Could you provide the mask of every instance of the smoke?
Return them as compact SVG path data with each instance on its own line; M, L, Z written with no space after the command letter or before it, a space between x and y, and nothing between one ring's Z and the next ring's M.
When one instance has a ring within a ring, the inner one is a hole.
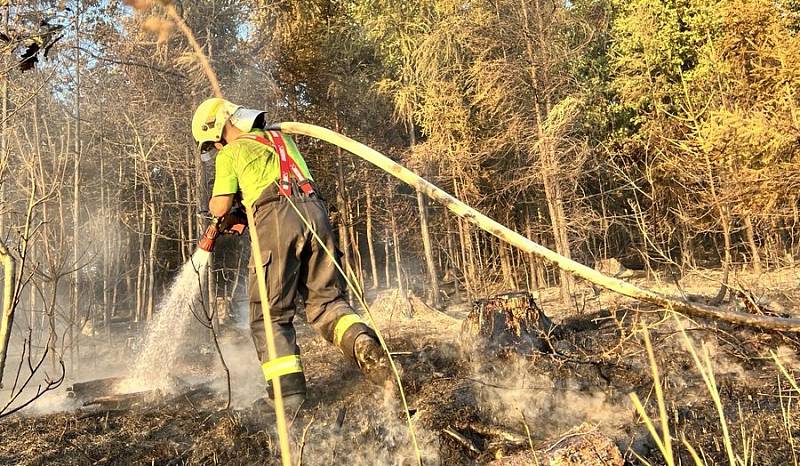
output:
M340 429L336 424L336 409L331 410L334 415L313 423L307 434L307 442L304 453L304 463L315 465L336 464L341 461L346 461L349 466L371 466L375 465L396 466L417 464L416 455L409 433L409 427L397 395L375 389L374 393L357 395L359 400L345 400L343 406L347 413ZM438 435L415 424L417 441L424 464L439 464L439 456ZM302 432L303 426L293 426L293 430Z
M220 339L220 347L231 375L231 407L238 409L249 408L254 402L266 395L264 379L253 343L249 336L249 331L243 332L232 330ZM216 359L217 363L211 368L216 376L210 387L222 397L227 396L227 385L221 363Z
M58 389L44 395L26 409L26 414L31 415L44 415L77 409L79 405L75 399L67 396L66 385L62 384ZM33 395L33 389L23 395Z
M73 365L70 361L69 351L64 351L60 340L56 342L56 352L45 347L46 340L33 332L33 345L23 344L22 339L29 336L17 328L15 323L16 340L9 354L10 363L5 369L4 388L0 390L0 408L9 402L14 395L16 399L10 404L9 409L13 409L34 397L39 387L46 388L48 380L54 380L61 376L61 369L59 362L64 356L65 378L61 385L56 389L45 393L21 412L28 415L42 415L62 411L72 410L79 407L76 401L68 396L67 388L77 381L115 377L125 374L129 362L125 351L120 350L119 342L110 342L99 336L92 338L81 338L75 348ZM68 334L63 323L57 322L58 337ZM44 356L42 364L23 388L30 374L31 368L35 368Z
M747 372L743 365L730 355L724 349L720 347L717 338L707 338L699 341L692 339L695 348L702 359L702 349L704 345L707 350L712 364L715 375L732 375L741 380L747 380ZM685 343L681 338L681 344Z
M483 415L496 425L517 426L522 433L527 425L534 439L551 438L584 423L590 423L611 437L620 439L624 437L624 426L632 422L633 408L625 393L613 393L609 391L587 387L576 379L570 378L555 380L549 375L535 372L535 366L523 357L515 357L501 363L483 364L476 362L472 366L473 377L484 382L476 385L476 398Z

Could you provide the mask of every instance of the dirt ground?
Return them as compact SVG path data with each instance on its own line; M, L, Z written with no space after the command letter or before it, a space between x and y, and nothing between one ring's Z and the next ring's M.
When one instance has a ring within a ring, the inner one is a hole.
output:
M679 319L653 308L586 287L575 303L559 304L555 288L537 293L542 308L558 325L551 338L554 350L522 355L466 354L459 347L460 323L470 304L451 305L445 312L434 311L415 299L411 319L396 294L384 292L372 307L396 360L402 365L404 386L423 463L427 465L532 464L531 446L541 455L566 438L598 431L614 440L628 464L665 464L629 396L636 393L657 423L652 374L641 333L648 326L664 390L675 451L682 464L694 464L683 441L691 445L706 464L729 464L718 411L688 350L686 339L701 354L706 347L713 367L733 451L748 464L765 465L795 464L800 426L797 405L798 397L771 358L776 354L791 373L799 371L800 340L796 335L765 333L717 323ZM273 414L241 400L227 411L219 382L176 398L169 397L123 410L72 410L47 414L24 413L0 421L0 463L32 465L119 464L181 465L186 464L278 464ZM299 328L311 399L291 425L296 459L307 465L411 465L417 463L403 409L396 397L368 384L341 355L302 323ZM787 315L800 308L800 274L792 269L757 277L742 276L737 281L769 312ZM645 278L631 279L666 292L709 296L715 294L717 274L710 272L681 279L681 288ZM261 387L254 356L229 354L230 363L256 367L245 378L234 374L234 393L245 385ZM208 368L205 378L220 377L213 352L205 352L194 364ZM225 338L247 342L245 329L231 329Z

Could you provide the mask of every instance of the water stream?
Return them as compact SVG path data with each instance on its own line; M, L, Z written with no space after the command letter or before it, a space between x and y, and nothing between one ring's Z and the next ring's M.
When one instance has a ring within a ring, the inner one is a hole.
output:
M185 331L194 317L192 311L193 306L199 306L200 278L207 265L210 253L197 248L190 261L186 262L170 287L167 295L159 304L152 320L147 327L140 353L136 359L128 375L117 387L117 393L130 393L157 389L167 392L171 391L173 381L170 376L171 369L175 362ZM202 310L194 309L201 314Z

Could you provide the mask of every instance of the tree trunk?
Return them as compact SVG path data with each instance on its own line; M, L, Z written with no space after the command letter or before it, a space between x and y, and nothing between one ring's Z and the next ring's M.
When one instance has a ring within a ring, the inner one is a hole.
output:
M186 236L184 229L184 225L182 221L182 216L176 216L178 233L178 244L181 256L181 263L185 263L188 259L186 252ZM170 172L170 177L172 181L174 198L177 205L180 205L180 200L181 194L176 177L174 172Z
M546 198L555 242L556 252L565 257L571 260L571 255L567 235L565 217L561 196L561 189L553 174L547 173L548 169L543 169L543 176ZM559 270L560 292L560 297L563 303L568 301L574 289L574 278L563 270Z
M125 281L125 285L123 291L123 302L126 303L126 308L129 312L130 317L133 321L137 321L136 306L136 302L131 298L136 296L134 288L134 281L132 276L133 262L134 258L131 252L131 248L133 241L131 233L127 233L125 242L126 252L125 262L126 266L124 275Z
M42 151L42 146L41 133L39 125L40 118L39 105L39 96L37 95L34 99L32 111L33 111L33 138L36 149L36 157L38 160L39 170L42 181L38 183L41 189L46 183L44 181L44 159ZM30 301L30 312L31 330L35 329L33 324L36 320L36 287L31 285ZM44 202L42 209L43 224L48 224L48 205ZM50 235L46 235L43 241L45 249L49 248L49 240L46 238ZM44 321L42 320L39 330L44 331ZM30 243L32 239L26 237L23 241ZM0 208L0 219L2 216L2 208ZM3 130L3 138L5 138L5 130ZM4 233L0 229L0 236ZM1 156L5 155L5 149ZM0 199L0 205L2 205L2 199ZM42 300L44 301L44 296L42 293ZM28 249L26 245L26 254ZM43 303L43 309L46 302ZM3 368L0 368L1 373ZM50 141L48 140L48 147Z
M511 257L510 259L508 249L501 241L497 241L497 245L499 252L502 273L505 287L511 290L517 290L518 288L513 272L513 267Z
M446 233L446 243L448 256L448 260L444 263L450 267L452 273L456 273L454 269L460 268L459 258L461 258L455 248L455 244L453 240L453 234L452 225L453 219L446 209L444 212Z
M79 306L79 273L78 268L79 254L78 249L80 233L79 221L80 203L80 167L82 147L81 140L81 109L80 105L81 93L81 73L80 38L81 2L77 2L75 14L76 44L75 50L76 56L75 97L76 128L75 139L75 153L73 179L73 213L72 217L73 227L73 245L72 250L73 254L72 261L74 270L72 284L72 305L70 311L69 333L70 337L70 369L75 370L75 353L76 349L75 330Z
M8 126L7 122L8 116L8 100L9 96L8 81L9 72L4 72L0 78L2 81L2 88L0 91L2 102L1 106L2 110L2 122L0 125L0 161L7 156L8 148L8 143L7 136ZM7 183L0 183L0 237L5 237L5 187ZM3 33L8 37L9 27L9 16L10 2L5 2L2 12ZM4 173L0 173L0 179L4 179ZM7 62L3 60L4 66L7 66Z
M538 259L533 254L528 254L529 277L529 285L530 289L538 289L544 285L539 281L538 264ZM526 236L531 239L534 239L533 234L531 217L532 215L530 207L526 211Z
M688 268L695 268L693 245L691 236L688 225L684 222L682 222L681 231L681 273L682 275L686 273Z
M771 262L777 266L786 265L792 265L790 249L785 240L785 233L790 230L788 222L786 219L778 219L772 218L770 221L770 230L775 239L774 242L774 260ZM768 269L771 267L770 262L766 260L766 264L762 264Z
M473 247L471 225L460 217L458 218L460 246L462 253L462 261L465 266L465 283L467 290L468 299L473 300L476 296L475 290L477 278L477 270L475 260L475 252ZM453 182L454 192L458 198L460 191L454 175Z
M3 270L3 288L0 306L0 388L3 388L3 375L6 364L8 348L13 325L15 309L14 298L17 293L16 286L16 265L14 257L10 254L1 239L0 242L0 266ZM33 322L30 322L31 329L33 329Z
M463 266L465 286L469 301L475 298L474 289L474 263L468 243L470 240L470 234L469 227L460 217L457 219L459 230L459 240Z
M36 318L38 302L37 297L37 289L33 286L29 286L29 312L28 316L30 329L34 331L43 330L43 325L37 328L36 324L37 318ZM0 363L0 379L2 376L2 366Z
M146 205L142 199L142 210L140 218L138 237L139 235L138 254L138 261L136 287L136 321L144 320L145 298L144 283L146 276L145 261L144 250L145 252L144 237L144 229L146 224L145 211Z
M399 244L399 238L396 217L393 211L391 211L391 227L394 245L395 265L398 289L402 298L403 302L407 302L407 296L403 280L400 249Z
M110 271L110 253L108 223L108 218L111 209L107 205L105 170L104 158L100 158L100 196L101 214L100 218L102 235L105 240L102 245L102 257L103 263L102 272L103 317L105 337L107 342L111 343L110 334L110 312L109 293Z
M363 265L360 250L360 243L357 229L355 227L355 219L353 210L351 207L348 211L348 223L349 237L351 241L351 247L354 269L354 279L358 285L358 289L362 291L363 295L364 284Z
M482 286L485 284L486 274L485 267L489 265L483 260L483 254L486 248L486 244L483 240L481 229L473 230L467 224L466 226L470 234L468 248L475 263L476 277L476 282L478 286Z
M752 220L750 215L746 215L744 218L745 228L748 245L751 251L753 271L756 275L762 275L762 264L758 248L755 241L754 226L753 228Z
M374 248L372 216L372 205L371 186L367 183L366 190L366 233L370 260L372 284L372 289L377 289L379 286L378 274L376 257Z
M729 279L729 275L732 261L731 244L730 220L726 208L720 208L720 212L724 212L721 219L721 223L723 232L724 246L724 256L722 270L722 276L720 289L716 297L712 300L712 304L717 305L723 302L724 299L728 290L727 284Z
M58 293L58 287L59 279L57 274L54 278L51 299L49 309L45 312L47 312L49 328L48 349L51 360L51 366L54 372L57 368L59 358L57 350L58 335L56 330L55 311Z
M422 193L418 190L416 193L418 211L420 219L420 225L427 268L429 282L431 289L431 299L430 304L434 307L439 307L439 301L440 293L436 266L434 261L428 223L428 219L426 201Z
M542 100L531 103L536 119L535 125L540 147L539 156L546 199L552 227L556 252L566 258L571 259L570 247L567 233L566 218L563 207L562 190L558 180L558 164L553 143L545 132L543 126L550 109L550 101L545 92L541 92ZM546 37L539 2L532 2L535 9L533 16L537 19L536 39L539 47L535 47L532 40L525 44L530 65L530 73L532 81L537 88L543 91L548 89L549 83L546 74L540 75L541 62L547 60L536 55L536 50L542 51L546 50ZM574 289L574 279L571 275L560 269L559 273L560 283L560 295L562 302L568 301ZM527 33L532 35L528 25L529 15L526 3L521 0L520 4L525 20L525 28Z
M548 277L548 271L545 263L541 259L537 257L536 260L537 268L536 266L537 275L537 279L540 287L545 288L551 286ZM540 209L537 207L537 217L539 220L539 224L544 224L543 216ZM542 236L536 232L535 237L537 242L541 244L543 240Z
M417 190L416 194L419 219L428 276L428 280L432 290L430 304L434 307L438 307L440 294L437 269L434 261L428 224L427 201L423 193ZM408 122L410 142L410 146L412 150L416 144L416 138L413 120ZM423 168L423 176L425 176L425 171Z
M507 357L513 352L521 355L550 349L547 337L553 328L553 324L540 308L529 292L510 292L496 295L475 302L472 309L462 323L459 339L461 345L470 357L494 362L499 358Z
M600 253L601 259L607 259L609 253L608 242L608 233L610 229L609 218L606 203L606 194L603 182L602 177L597 177L600 184L600 195L599 197L601 205L601 220L602 242Z
M155 291L154 293L155 279L155 260L159 227L156 205L152 198L152 190L151 192L151 200L149 204L150 216L150 239L148 257L148 271L147 300L147 320L152 320L155 305L154 301Z
M447 255L445 262L446 269L445 274L447 276L453 281L454 293L457 300L460 299L459 272L459 255L455 248L455 245L453 239L453 233L451 229L452 219L447 210L444 210L445 218Z
M390 253L389 246L390 242L389 235L389 229L384 226L384 256L385 276L385 280L386 288L391 288L390 263Z
M187 256L191 256L193 254L195 234L194 235L195 229L193 220L197 214L197 210L192 201L194 200L191 180L187 171L185 182L186 184L186 197L187 203L186 212L187 232L186 243L184 247L187 251Z
M348 235L348 230L345 224L349 219L345 188L345 181L343 167L344 161L341 148L337 148L337 191L336 195L338 211L339 223L338 228L340 248L343 254L344 265L342 263L342 268L348 276L352 276L350 241ZM352 306L353 300L352 290L348 287L347 292L349 301ZM339 130L339 123L337 119L336 124L336 129Z

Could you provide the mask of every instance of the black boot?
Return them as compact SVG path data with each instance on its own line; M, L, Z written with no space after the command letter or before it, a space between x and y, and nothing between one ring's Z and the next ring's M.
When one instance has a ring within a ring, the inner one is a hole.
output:
M369 381L378 386L384 387L393 382L393 374L388 356L376 338L369 334L363 333L356 338L353 346L355 359L362 373Z
M283 397L284 413L286 419L288 423L292 422L302 408L306 400L305 393L288 395ZM274 415L275 407L275 401L265 396L263 398L259 398L253 403L253 407L255 410Z
M305 404L306 398L305 394L294 394L283 397L284 411L287 422L291 424Z

